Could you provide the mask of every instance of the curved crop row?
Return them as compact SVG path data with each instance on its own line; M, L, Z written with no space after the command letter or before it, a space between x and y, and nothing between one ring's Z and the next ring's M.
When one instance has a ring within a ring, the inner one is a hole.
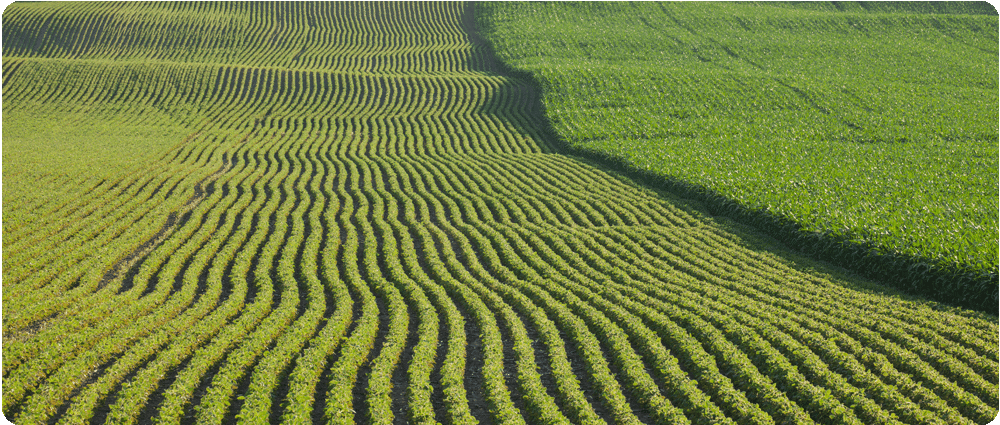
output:
M871 283L789 253L749 231L711 219L698 207L555 151L531 83L503 73L473 28L473 5L449 3L274 3L29 4L13 4L4 14L4 112L13 136L9 196L5 195L4 300L3 412L15 423L590 423L982 423L997 413L996 319L893 294ZM68 167L62 174L36 167L19 141L48 118L82 133L66 142ZM138 147L142 133L182 135ZM111 150L136 143L132 162ZM66 188L28 194L31 186ZM107 135L111 151L94 145Z

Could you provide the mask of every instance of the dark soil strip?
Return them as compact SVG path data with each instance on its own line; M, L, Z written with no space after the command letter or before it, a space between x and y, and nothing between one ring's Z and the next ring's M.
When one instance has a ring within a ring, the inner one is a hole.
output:
M380 298L376 297L376 302L379 309L379 328L373 345L374 349L370 353L368 357L358 370L358 377L353 392L353 397L352 404L355 411L355 417L354 419L356 423L370 423L372 422L367 401L368 396L367 391L368 383L370 379L372 360L379 356L385 344L387 337L390 317L387 310L386 301Z
M308 237L308 228L307 226L297 248L295 247L293 267L296 282L298 285L298 301L296 311L296 320L302 316L306 310L309 304L310 291L301 269L305 244ZM288 241L294 228L290 215L287 220L287 227L289 234L279 253L278 257L283 259L286 255L290 255L293 253L286 253L288 246ZM298 204L300 198L296 196L296 204ZM315 269L310 272L315 272ZM302 221L307 222L307 220Z
M327 392L329 391L331 378L331 370L328 366L321 376L315 390L316 391L313 404L313 408L311 414L311 422L314 424L321 424L326 422L325 415L325 407L327 400ZM334 364L335 360L333 355L327 361L327 366Z
M327 391L329 391L331 379L330 370L330 366L335 364L341 356L344 345L342 343L335 353L327 358L326 364L327 366L317 385L312 414L312 422L317 424L325 422L325 409L327 397ZM345 336L343 341L347 341L354 333L358 325L363 312L360 294L355 293L350 294L354 300L352 308L352 317L344 334ZM343 251L341 251L339 264L343 264Z
M197 280L197 288L195 291L195 295L189 303L189 308L193 307L199 302L201 297L206 294L208 286L208 276L212 266L211 262L203 265ZM206 312L205 316L209 315L219 304L218 300L215 300L212 304L211 310ZM211 255L216 255L219 253L214 251ZM192 259L196 256L192 255Z
M195 351L165 374L166 378L161 381L156 390L151 394L149 402L140 415L138 424L152 424L154 416L158 413L159 409L165 398L165 393L173 384L176 380L178 373L186 368L198 351ZM227 300L233 286L230 276L236 260L230 260L226 267L226 271L223 275L222 292L219 302L220 305ZM238 313L228 319L226 325L222 326L213 333L217 334L240 318L242 314ZM218 364L210 368L206 376L211 376L218 372L220 360ZM233 228L238 228L241 216L237 214ZM206 344L211 343L213 337L206 339ZM241 251L248 240L244 240ZM256 286L249 285L248 291ZM250 303L245 302L245 305Z
M601 351L613 375L621 385L622 390L627 402L631 408L632 413L643 423L649 424L655 422L647 408L641 400L643 395L632 389L628 382L630 381L624 370L610 357L611 347L604 341L600 341ZM647 365L643 362L644 370L651 378L655 376L652 372L652 368Z
M531 345L533 349L536 366L540 375L541 381L546 390L547 394L555 399L556 404L563 413L568 411L559 395L558 388L552 370L546 345L541 340L536 328L529 323L523 323L528 337L531 341Z
M218 305L225 303L231 295L232 291L235 286L229 277L235 264L235 257L229 260L222 275L222 281L221 290L218 301ZM244 214L240 213L235 216L233 222L232 229L225 242L222 246L228 245L231 239L240 227ZM239 252L243 250L250 237L245 237L236 252ZM242 188L237 187L237 197L242 196L243 192ZM248 286L249 293L249 285Z
M19 68L23 62L17 61L18 62L13 62L11 66L3 67L2 84L1 82L3 88L6 88L7 83L9 82L15 73Z
M192 252L184 261L176 275L172 276L173 283L169 294L172 296L181 290L184 283L184 277L195 258L196 252ZM187 222L190 218L191 211L187 211L181 218L180 221ZM154 285L149 285L142 294L144 296L150 294L154 289ZM191 238L184 242L189 243ZM168 276L164 276L164 278L172 278Z
M159 413L160 407L165 399L166 390L170 388L176 380L178 373L186 368L194 356L191 355L177 365L172 368L165 374L165 378L161 380L157 388L152 392L146 405L140 414L138 420L138 424L143 425L150 425L154 423L154 417Z
M501 325L500 328L503 347L504 378L507 386L511 393L511 396L514 406L523 414L530 412L525 405L524 398L522 397L523 389L517 379L518 374L516 356L515 352L513 348L514 342L512 335L508 326ZM536 351L536 364L538 359Z
M4 332L8 334L3 336L4 343L9 343L13 341L28 339L45 328L50 322L54 318L62 312L56 312L34 321L19 330ZM14 369L6 368L2 372L2 376L5 377Z
M438 422L445 423L445 418L447 418L448 406L445 404L441 379L441 369L447 354L448 342L448 337L454 330L450 329L449 324L442 312L439 316L439 328L438 343L435 355L436 360L429 377L432 386L431 401L434 411L435 418Z
M294 369L300 356L296 355L279 375L277 387L271 392L271 409L268 420L269 424L276 424L280 423L280 419L284 409L282 402L287 399L289 388L290 374Z
M334 283L327 280L327 262L322 258L328 251L331 241L329 237L331 231L329 225L325 219L321 219L319 232L321 236L317 253L316 264L319 269L318 276L322 283L324 294L325 309L323 317L328 319L332 317L335 311L337 297L333 292ZM330 381L329 368L326 368L319 378L314 391L314 398L311 419L312 423L324 423L323 413ZM317 176L321 172L320 181L325 183L329 179L332 166L314 158L312 161L313 165L313 176ZM361 314L360 303L355 302L352 307L352 317L344 333L344 338L351 333L356 326ZM331 207L331 200L337 195L330 192L337 189L335 185L322 192L325 201L319 216L325 218ZM305 241L313 230L307 218L306 223ZM328 356L325 360L325 365L331 365L335 361L333 356ZM296 272L301 275L301 262L296 262ZM335 252L339 258L341 249L337 247ZM277 419L272 416L271 423L277 423ZM287 385L283 380L282 385Z
M229 353L238 346L231 344L227 350L227 353L223 354L205 373L201 378L199 383L192 393L190 401L185 407L184 415L181 417L182 421L190 420L192 423L196 415L195 406L201 404L201 400L207 393L208 388L211 384L213 379L226 362ZM237 395L241 394L246 391L249 385L249 379L244 379L245 381L237 391ZM238 319L238 315L230 319L230 323ZM170 380L176 379L175 374ZM160 388L170 388L165 385ZM265 321L266 317L259 320ZM179 372L183 368L177 368ZM247 369L252 371L252 368Z
M558 328L560 339L566 342L565 348L571 368L578 381L586 399L590 402L596 414L600 416L603 420L610 424L615 422L609 410L604 405L602 398L593 384L593 379L588 373L582 353L578 352L575 340L571 338L562 328Z
M152 355L143 360L143 364L139 368L135 368L124 377L102 400L97 403L94 412L94 416L90 419L90 424L104 424L107 416L110 412L110 408L117 399L117 394L122 388L123 384L131 380L138 372L153 356ZM50 423L55 423L65 414L73 400L79 393L83 389L96 382L99 377L104 376L106 370L113 365L119 359L115 357L99 367L95 372L90 374L86 382L78 387L71 396L66 398L67 401L60 407L56 415L50 417Z
M407 424L409 420L408 410L408 397L410 384L408 371L419 336L418 329L418 315L416 310L411 303L406 310L409 317L408 334L405 347L401 354L399 362L394 372L393 371L391 398L392 401L391 408L394 415L394 424L401 425Z
M260 252L266 244L267 239L273 234L273 228L267 228L267 235L253 249L254 254L251 258L246 277L246 281L248 284L248 289L245 304L250 305L255 302L259 291L257 280L256 271L260 266ZM260 209L252 215L248 237L244 244L237 253L237 256L247 248L246 244L251 243L252 237L256 232L260 231L260 224L262 219ZM253 197L258 196L262 191L253 190ZM229 266L229 273L235 265L235 261Z
M230 404L227 412L222 421L223 424L234 424L238 421L236 417L242 409L245 401L242 397L249 392L249 388L252 382L252 373L266 353L274 349L279 338L276 337L271 341L266 349L258 355L251 365L244 370L242 375L238 380L239 383L235 392L230 397Z
M257 366L267 353L272 351L276 346L282 335L293 322L301 316L302 306L299 304L295 319L287 325L282 325L282 330L271 338L267 348L258 354L252 365L244 370L243 375L239 381L239 385L235 393L231 395L230 406L222 423L236 423L236 418L245 402L242 396L246 395L252 382L252 375ZM269 270L274 289L272 303L272 313L280 309L284 283L278 276L279 263L288 245L288 241L293 230L290 221L282 237L281 247L273 258ZM283 186L279 187L280 196L278 207L270 217L269 234L265 241L270 240L276 228L275 224L278 219L277 212L286 201L288 197ZM282 372L283 380L287 380L289 369ZM283 383L286 393L287 391L287 383ZM285 219L291 221L290 216ZM299 201L297 197L295 203Z
M178 211L171 212L166 221L155 234L137 247L129 254L110 268L103 276L98 285L98 290L120 276L124 270L134 275L133 269L137 269L139 262L147 257L150 252L157 247L178 228L184 225L190 215L191 210L213 192L215 180L222 174L229 169L230 165L228 158L224 155L223 164L217 171L195 184L195 193L186 201L181 210L180 219L178 219ZM122 285L119 294L131 288L134 283L130 281L128 285ZM207 190L201 189L207 186Z
M431 397L431 402L434 412L435 418L438 422L445 423L448 416L448 408L444 400L441 369L448 352L448 340L451 333L459 330L451 329L444 308L431 296L431 302L438 313L439 330L435 355L435 362L429 377L432 388ZM418 224L410 222L406 222L416 253L416 259L421 271L429 278L434 275L431 271L431 267L427 260L428 252L420 235L413 226ZM459 305L460 313L465 320L471 320L465 313Z
M178 215L176 211L170 213L166 221L161 227L156 234L135 249L127 256L116 264L103 275L102 279L98 284L98 289L103 287L119 276L122 270L127 270L125 279L118 292L121 293L126 292L134 286L134 276L137 272L139 267L153 249L161 244L173 231L177 227Z
M196 417L195 406L200 404L215 376L225 363L229 353L227 352L206 373L192 395L191 403L186 406L183 418L192 420ZM274 227L270 226L267 237L257 248L258 255L254 255L248 272L247 281L251 283L248 289L248 297L244 304L250 305L255 297L257 291L256 286L255 272L260 264L259 251L274 232ZM241 379L239 387L234 398L246 392L250 383L248 372ZM230 406L230 411L226 417L235 423L234 407L237 413L242 406L243 400L236 400ZM256 228L259 215L255 214L251 231ZM272 314L279 300L273 299L272 310L268 315ZM259 359L250 367L246 370L251 371ZM260 318L261 322L266 321L268 316ZM277 338L270 344L269 349L273 347ZM231 351L235 347L229 347ZM239 403L238 407L234 406Z
M284 290L284 283L278 274L280 259L292 230L291 228L286 228L284 233L281 237L282 243L271 260L270 267L266 269L268 275L273 289L272 294L272 312L277 310L281 304ZM285 201L282 199L279 203L278 207L269 217L268 234L262 242L262 249L266 247L271 238L276 236L276 230L277 214L281 204Z
M177 181L169 188L164 196L165 199L168 199L173 196L174 193L180 189L180 184L181 186L182 181Z
M480 424L489 425L493 423L492 418L489 413L490 407L485 397L485 392L481 389L485 388L485 381L482 371L484 367L484 359L483 344L480 329L472 320L467 320L465 326L467 338L466 354L467 358L464 382L472 415L477 419Z
M306 284L307 280L304 276L302 268L305 246L313 229L308 218L303 219L304 229L301 242L296 250L294 265L294 272L299 283L299 302L297 310L297 318L302 316L308 304L309 289ZM278 380L278 385L271 393L271 411L269 417L269 423L279 423L284 409L282 402L287 398L289 390L289 377L297 364L298 354L282 372ZM333 295L330 289L331 285L327 282L324 286L324 297L327 309L325 317L332 315ZM320 171L321 165L314 162L306 187L312 187L311 183ZM310 196L304 216L315 207L315 196ZM296 196L292 211L296 210L302 200L301 196ZM286 223L290 232L295 227L289 216ZM286 152L286 158L291 165L296 163L290 153ZM296 181L301 181L303 177L301 172ZM324 213L328 206L328 201L323 207ZM323 391L323 397L325 402L325 391ZM325 246L325 240L320 243ZM316 263L321 264L322 260Z
M46 54L41 49L41 47L49 44L50 38L44 36L53 19L57 14L54 10L46 19L43 23L40 30L38 31L34 46L30 49L34 52L41 55ZM43 43L44 40L47 43Z

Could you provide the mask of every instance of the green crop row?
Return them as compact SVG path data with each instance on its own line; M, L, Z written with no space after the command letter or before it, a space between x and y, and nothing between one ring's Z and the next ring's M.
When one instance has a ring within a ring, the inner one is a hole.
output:
M753 231L711 217L702 209L590 163L559 154L532 82L505 70L476 32L471 4L312 4L159 3L121 4L14 4L4 12L5 170L5 198L3 412L15 423L559 423L980 423L996 412L998 330L995 318L898 294L834 268L789 253ZM705 101L740 85L726 84Z

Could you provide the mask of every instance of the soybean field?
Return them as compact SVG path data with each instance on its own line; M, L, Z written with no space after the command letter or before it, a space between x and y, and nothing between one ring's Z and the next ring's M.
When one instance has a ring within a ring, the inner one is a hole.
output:
M14 3L3 11L3 415L15 424L425 423L468 424L731 423L735 424L820 423L988 423L998 413L998 325L996 316L912 296L793 251L756 229L708 213L701 204L642 184L597 162L572 155L548 125L537 83L499 63L477 29L475 3L214 3L208 2L64 3Z

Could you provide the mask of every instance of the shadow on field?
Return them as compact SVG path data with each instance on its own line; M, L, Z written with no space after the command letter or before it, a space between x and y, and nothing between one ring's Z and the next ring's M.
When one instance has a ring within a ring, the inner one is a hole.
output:
M871 279L907 294L944 304L975 310L997 316L1000 297L1000 275L995 271L943 267L936 264L932 259L902 254L887 254L879 252L876 247L857 243L837 234L806 231L796 222L769 212L748 208L711 189L671 177L636 168L625 160L604 153L572 146L557 133L547 115L541 96L543 89L533 73L513 68L501 61L493 59L491 71L522 82L531 89L523 91L520 101L527 110L540 112L531 121L538 128L527 128L527 123L512 119L507 121L524 134L538 135L557 153L568 155L600 168L613 171L640 184L645 188L675 196L686 202L703 205L703 210L714 217L724 217L738 226L726 226L742 235L748 232L759 232L811 260L815 260L842 267L867 279ZM493 46L479 34L478 30L484 22L480 15L474 13L474 28L469 28L470 41L488 57L497 58ZM856 288L883 292L874 287ZM949 309L944 305L938 305L934 308ZM766 249L763 243L754 248ZM772 251L774 246L765 246Z

